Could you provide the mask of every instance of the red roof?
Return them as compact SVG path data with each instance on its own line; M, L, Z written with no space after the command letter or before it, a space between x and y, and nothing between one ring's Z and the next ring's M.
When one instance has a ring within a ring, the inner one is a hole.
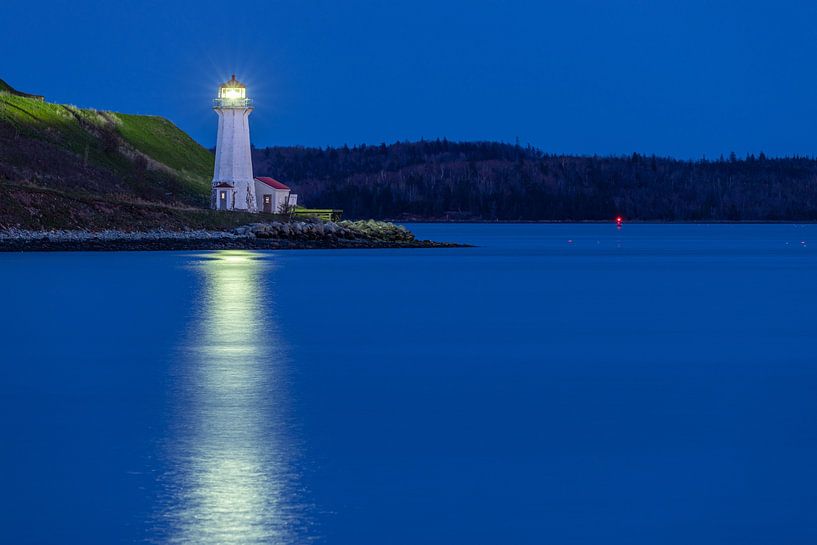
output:
M268 177L256 177L255 179L275 189L284 190L292 190L288 186L272 178Z

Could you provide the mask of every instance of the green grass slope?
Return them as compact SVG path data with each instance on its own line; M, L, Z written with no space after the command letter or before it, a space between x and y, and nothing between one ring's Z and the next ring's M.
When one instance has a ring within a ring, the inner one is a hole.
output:
M166 119L161 117L126 114L114 114L119 122L117 127L120 135L131 145L154 160L174 169L185 177L197 189L209 196L210 182L213 176L214 158L212 153L198 144L188 135Z
M182 208L207 207L214 159L211 153L166 119L160 117L123 114L50 103L15 90L0 79L0 184L14 187L17 195L28 188L33 191L27 207L34 216L38 213L36 198L57 192L66 197L65 203L91 200L130 205L153 204ZM0 217L0 224L25 226L30 223L24 218ZM52 225L49 220L41 218L35 224ZM51 193L33 190L46 189Z

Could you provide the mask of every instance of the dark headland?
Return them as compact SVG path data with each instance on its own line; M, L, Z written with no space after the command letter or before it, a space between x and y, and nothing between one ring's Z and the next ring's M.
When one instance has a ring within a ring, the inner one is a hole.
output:
M210 180L213 170L213 155L165 118L115 113L50 103L41 96L21 92L0 80L0 251L271 249L319 248L431 248L457 245L420 240L404 227L383 221L332 221L267 213L217 212L209 209Z

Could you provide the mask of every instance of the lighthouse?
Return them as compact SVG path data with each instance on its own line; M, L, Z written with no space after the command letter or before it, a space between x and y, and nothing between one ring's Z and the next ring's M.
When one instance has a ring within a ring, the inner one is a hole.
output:
M252 165L248 117L253 110L252 100L247 97L246 86L237 80L233 74L231 79L219 86L217 98L213 100L213 108L218 116L218 127L214 174L212 184L211 207L220 210L233 210L253 212L258 211Z

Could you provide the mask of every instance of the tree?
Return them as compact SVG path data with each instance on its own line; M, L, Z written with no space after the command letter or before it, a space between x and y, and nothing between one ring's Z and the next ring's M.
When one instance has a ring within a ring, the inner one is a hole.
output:
M453 142L440 139L376 146L355 149L282 147L256 151L252 159L257 171L274 172L314 207L343 209L347 218L445 218L448 212L460 218L514 220L606 220L620 213L632 219L651 220L727 219L760 220L771 218L802 221L817 220L817 160L806 158L768 159L763 153L755 161L740 159L732 152L727 159L690 161L633 154L621 157L548 155L532 149L491 142Z
M287 216L291 215L294 210L294 205L290 204L288 199L279 205L278 210L278 214Z

